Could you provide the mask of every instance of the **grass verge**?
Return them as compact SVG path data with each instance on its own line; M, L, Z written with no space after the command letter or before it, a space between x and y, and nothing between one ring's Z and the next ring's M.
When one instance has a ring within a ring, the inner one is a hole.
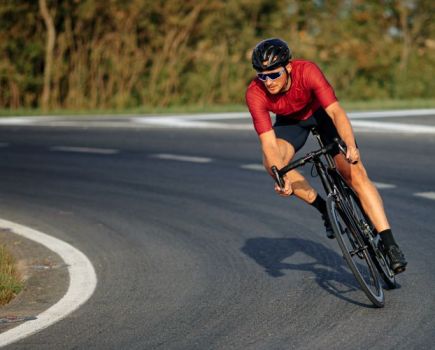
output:
M32 116L51 115L66 116L71 115L75 116L104 115L120 115L173 114L215 113L236 112L247 112L247 107L242 104L233 104L231 105L184 105L164 107L156 107L146 106L134 108L118 109L101 109L97 110L93 109L70 110L66 109L51 110L47 112L37 109L0 109L0 117L17 116ZM347 111L360 111L381 110L404 109L435 108L435 99L414 99L410 100L381 100L359 101L350 101L342 100L341 103Z
M8 251L4 245L0 245L0 305L4 305L11 301L22 289L23 287L19 274L16 268L14 259Z

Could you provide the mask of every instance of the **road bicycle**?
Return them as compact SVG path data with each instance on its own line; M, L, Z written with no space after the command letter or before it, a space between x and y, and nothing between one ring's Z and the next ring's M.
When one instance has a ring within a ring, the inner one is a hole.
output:
M357 195L345 181L338 171L333 158L329 152L337 146L342 154L346 154L346 147L342 140L335 139L333 143L324 146L316 127L312 127L311 131L320 145L320 149L310 152L303 157L291 162L280 170L275 165L271 168L275 180L282 189L284 185L283 176L288 172L296 168L301 167L308 163L312 163L315 170L320 179L327 196L327 211L335 237L346 261L360 286L371 302L377 307L384 307L385 297L381 279L385 282L385 289L393 289L397 287L394 273L390 267L390 262L381 240L374 227L364 210Z

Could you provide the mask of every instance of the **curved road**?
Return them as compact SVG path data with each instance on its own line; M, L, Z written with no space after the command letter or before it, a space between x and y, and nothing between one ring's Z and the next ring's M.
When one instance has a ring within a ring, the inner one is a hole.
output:
M0 203L1 217L30 226L66 241L84 252L94 264L98 279L97 290L86 304L62 321L30 337L11 345L7 349L361 349L431 349L435 341L435 276L433 272L435 188L435 135L357 133L358 141L370 176L380 187L396 236L407 254L409 270L399 277L400 289L387 292L385 309L374 309L360 290L346 267L335 242L325 239L320 218L313 209L294 199L280 198L273 193L271 181L255 166L260 163L259 147L253 131L212 129L133 128L104 129L1 126L0 131Z

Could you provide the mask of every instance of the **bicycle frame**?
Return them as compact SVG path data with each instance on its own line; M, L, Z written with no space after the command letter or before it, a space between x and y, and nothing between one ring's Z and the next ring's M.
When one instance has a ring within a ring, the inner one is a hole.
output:
M366 214L357 195L340 174L332 156L329 152L338 146L342 154L346 153L345 145L338 139L325 146L316 128L312 127L311 131L321 148L315 151L310 152L303 157L293 161L279 170L273 165L271 169L277 183L282 188L284 184L282 177L288 172L309 163L313 163L327 196L327 206L330 219L335 218L334 230L341 249L346 260L365 293L376 306L382 307L384 298L379 279L379 272L389 288L395 288L396 282L383 253L379 245L379 236L374 233L372 224ZM367 282L353 260L354 255L366 262L371 281ZM345 229L341 228L337 213L341 219ZM374 293L369 285L373 286L376 290ZM350 245L345 247L345 239ZM322 155L326 158L321 159Z
M339 188L338 192L334 191L334 186L340 186L340 181L334 181L334 178L341 178L341 180L345 182L341 175L339 173L336 167L335 162L333 158L329 153L325 153L324 156L328 164L328 168L325 167L324 163L320 160L320 156L313 158L313 162L328 197L332 195L337 197L337 202L340 206L340 209L344 211L348 216L353 217L354 220L348 223L352 228L354 233L355 233L356 237L360 237L359 233L360 229L356 227L354 222L358 222L358 219L354 215L354 211L347 206L347 202L340 197L340 193L345 194L345 188ZM325 147L318 132L316 128L312 128L311 131L317 140L319 144L322 149ZM363 245L362 249L367 248ZM370 237L365 237L368 239ZM364 242L360 242L361 244Z
M320 150L308 154L304 157L291 163L285 167L278 171L276 167L272 167L272 171L275 175L276 180L282 187L281 176L285 173L308 162L313 163L320 178L327 196L334 196L339 207L347 216L353 219L347 222L358 242L360 248L354 251L353 254L357 254L358 252L367 248L368 242L376 252L375 242L372 239L363 229L357 226L359 219L355 216L355 212L349 206L349 198L342 198L346 193L346 189L340 184L346 183L338 171L334 159L328 152L332 150L333 144L325 146L317 130L314 126L311 131L316 138L321 148ZM341 152L345 153L345 148L337 138L336 142ZM325 157L327 165L320 159L321 155ZM348 186L350 190L352 189Z
M315 161L314 163L317 172L327 193L328 197L333 191L333 183L330 178L330 173L326 169L325 165L320 161ZM328 164L330 171L332 170L336 171L336 166L334 161L332 157L329 153L325 153L324 155ZM319 134L315 128L312 128L311 131L316 138L321 148L324 148L324 145Z
M349 217L353 219L348 223L354 233L358 238L361 245L365 248L365 244L369 243L376 252L378 240L374 241L372 237L361 228L356 226L359 221L354 212L349 206L349 198L341 198L347 194L346 188L342 187L342 183L346 183L338 171L334 159L328 152L333 149L334 144L324 145L316 128L312 126L311 131L317 140L321 148L317 151L308 153L305 157L292 162L283 168L279 170L274 166L271 169L275 177L275 181L283 188L282 176L289 171L303 165L309 162L313 163L319 176L328 197L334 196L341 210ZM346 151L345 145L338 139L334 141L344 155ZM327 168L324 163L319 157L325 156ZM347 187L352 191L350 186ZM366 241L361 243L361 240ZM362 239L360 234L362 232Z

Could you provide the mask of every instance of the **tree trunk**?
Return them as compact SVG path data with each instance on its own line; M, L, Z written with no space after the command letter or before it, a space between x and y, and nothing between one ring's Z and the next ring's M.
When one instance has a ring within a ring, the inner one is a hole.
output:
M399 8L400 17L400 21L403 37L403 43L402 47L401 58L399 67L401 72L406 72L408 64L409 57L411 44L410 29L409 31L408 19L409 13L407 8L405 4L401 3L401 5Z
M44 74L44 82L42 95L41 100L41 106L43 110L47 110L49 106L50 101L51 87L51 80L53 61L53 54L56 34L53 19L47 7L46 0L39 0L40 13L41 13L47 29L47 36L45 57Z

